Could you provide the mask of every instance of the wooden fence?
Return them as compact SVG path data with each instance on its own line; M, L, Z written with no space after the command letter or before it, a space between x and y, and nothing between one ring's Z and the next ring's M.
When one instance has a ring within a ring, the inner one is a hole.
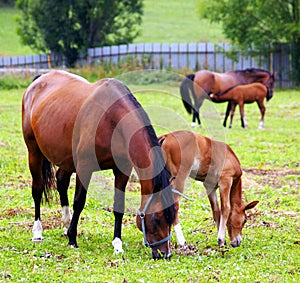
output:
M129 60L140 67L147 69L163 69L172 70L189 69L194 71L202 69L207 69L219 72L225 72L231 70L250 68L261 68L277 72L277 76L276 87L293 87L293 83L289 77L291 70L291 63L290 59L291 48L287 45L278 45L274 51L266 56L242 56L241 52L235 51L235 60L227 56L233 47L226 43L215 44L211 43L142 43L114 46L110 46L88 49L86 56L82 54L78 60L78 64L83 65L104 62L114 64L124 64ZM62 68L65 66L65 57L54 54L38 54L36 55L5 57L0 57L0 69L4 70L8 68L23 68L46 69L55 67Z

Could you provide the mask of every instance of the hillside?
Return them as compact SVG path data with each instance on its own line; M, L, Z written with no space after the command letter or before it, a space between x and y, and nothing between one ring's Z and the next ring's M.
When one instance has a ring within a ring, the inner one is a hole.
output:
M206 20L202 20L197 13L197 0L185 1L187 0L178 0L174 1L164 0L157 1L153 0L144 0L144 11L143 22L141 26L141 33L139 37L135 39L134 43L147 42L218 42L226 40L222 34L220 26L215 24L211 24ZM0 56L20 55L35 54L29 47L22 45L19 38L16 33L16 24L14 20L17 10L10 8L6 8L0 7Z

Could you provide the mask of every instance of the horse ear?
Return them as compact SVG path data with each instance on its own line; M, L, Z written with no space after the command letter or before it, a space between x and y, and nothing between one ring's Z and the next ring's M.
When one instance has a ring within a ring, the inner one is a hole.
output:
M250 203L245 206L244 211L254 208L259 202L260 201L254 201Z
M159 138L158 141L162 146L163 141L164 142L166 138L167 137L163 136Z

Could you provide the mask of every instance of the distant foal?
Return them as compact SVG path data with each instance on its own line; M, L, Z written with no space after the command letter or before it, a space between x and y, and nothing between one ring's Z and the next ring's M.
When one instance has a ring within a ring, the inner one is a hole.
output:
M242 197L242 170L238 159L232 150L227 144L217 141L211 139L189 131L175 131L159 137L167 167L174 179L174 186L179 192L183 192L186 179L190 177L196 180L203 182L211 205L214 220L218 229L218 245L221 247L225 245L225 241L226 225L228 230L231 246L238 247L241 243L242 229L246 221L246 215L245 211L253 208L257 205L258 201L254 201L248 204L243 204ZM174 222L174 228L179 246L185 246L185 239L182 233L178 215L180 195L175 194L175 202L177 206L177 211L176 218ZM221 210L219 206L216 191L218 187L220 191Z
M211 98L213 102L220 102L231 101L230 122L229 128L231 128L236 105L239 105L240 111L241 120L241 124L243 128L248 128L248 125L245 119L244 108L244 104L252 103L256 101L260 110L261 114L261 119L259 124L259 128L262 129L264 126L264 117L266 109L264 105L264 99L270 100L274 92L270 93L268 88L264 85L260 83L254 83L246 85L238 85L231 88L220 94L210 94L210 98ZM226 122L229 114L227 111L224 121L224 126L226 126Z

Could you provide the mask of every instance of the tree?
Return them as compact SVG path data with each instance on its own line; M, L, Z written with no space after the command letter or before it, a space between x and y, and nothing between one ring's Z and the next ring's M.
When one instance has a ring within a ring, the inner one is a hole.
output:
M141 0L126 0L120 1L108 0L16 0L16 7L21 10L21 15L17 19L17 32L20 36L23 43L38 51L46 52L50 50L52 52L65 55L68 66L73 66L77 59L80 51L84 51L90 47L126 43L130 43L139 33L138 26L141 22L143 4Z
M242 0L201 0L199 7L199 11L202 16L214 22L222 22L224 33L233 43L246 52L254 45L255 48L262 51L270 51L270 47L274 46L278 43L291 43L292 47L292 59L294 78L297 85L300 85L300 0Z

